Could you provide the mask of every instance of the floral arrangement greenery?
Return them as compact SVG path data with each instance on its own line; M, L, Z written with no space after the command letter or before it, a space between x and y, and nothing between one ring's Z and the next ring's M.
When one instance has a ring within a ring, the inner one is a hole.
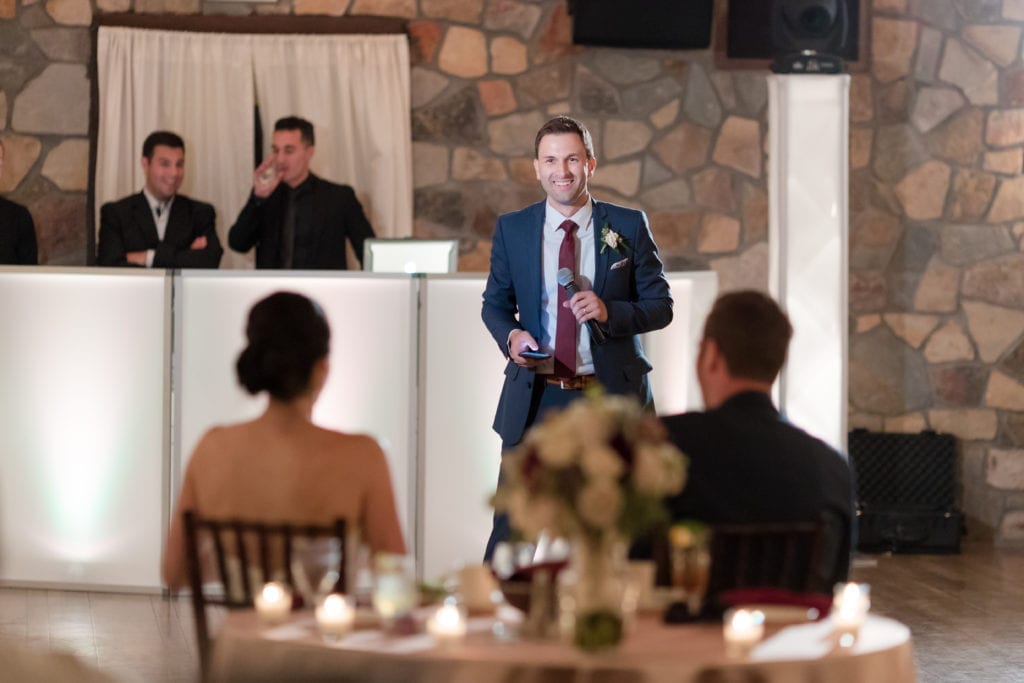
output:
M685 482L685 456L667 440L665 428L654 414L644 411L634 398L592 392L559 411L550 413L529 431L519 446L503 459L504 482L493 499L496 509L508 512L512 527L531 541L544 529L554 536L599 543L609 533L628 539L647 532L666 517L664 497L680 492Z

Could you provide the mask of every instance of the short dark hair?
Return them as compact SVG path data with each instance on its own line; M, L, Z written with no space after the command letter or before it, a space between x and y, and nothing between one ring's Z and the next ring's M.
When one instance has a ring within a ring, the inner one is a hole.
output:
M184 153L185 147L183 139L175 133L168 131L154 131L148 135L143 144L142 152L142 156L151 161L156 146L161 145L176 149L181 149Z
M278 119L275 123L274 130L278 131L299 130L301 139L307 146L315 146L315 141L314 128L312 123L303 118L295 116L289 116Z
M254 395L265 390L278 400L290 400L299 395L309 387L315 364L329 353L330 330L322 309L316 302L300 294L289 292L276 292L256 303L250 311L246 328L248 344L238 357L236 370L239 381L248 392Z
M713 340L722 354L731 376L767 382L774 381L785 361L789 342L792 336L792 327L787 316L773 299L759 291L751 290L742 290L723 294L715 302L705 322L703 336L704 340Z
M591 134L583 123L569 116L559 115L547 121L539 130L535 138L535 158L539 158L539 146L543 137L550 134L575 134L580 137L587 152L588 159L594 158L594 148Z

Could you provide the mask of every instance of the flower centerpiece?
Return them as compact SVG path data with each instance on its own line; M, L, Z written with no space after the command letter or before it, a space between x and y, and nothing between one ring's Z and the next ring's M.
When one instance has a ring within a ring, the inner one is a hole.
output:
M573 565L577 583L574 598L574 643L585 649L598 649L616 644L622 637L623 621L621 591L612 579L616 560L624 562L626 542L665 519L664 497L680 492L685 480L685 457L667 439L664 427L654 414L644 411L634 398L591 393L560 411L553 411L527 433L520 445L503 458L504 481L494 498L495 509L509 512L511 526L528 539L535 539L542 530L573 543Z

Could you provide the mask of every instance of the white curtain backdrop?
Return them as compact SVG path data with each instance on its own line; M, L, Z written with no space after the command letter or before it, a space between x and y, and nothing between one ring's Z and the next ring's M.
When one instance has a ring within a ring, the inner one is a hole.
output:
M140 163L142 144L149 133L163 128L181 134L186 144L186 171L181 193L215 205L218 231L226 251L220 267L243 267L252 260L230 251L226 244L226 233L249 194L254 163L254 92L251 62L251 36L242 35L209 34L101 27L98 34L99 116L95 196L97 215L101 204L140 191L145 181Z
M215 204L219 232L225 251L221 268L252 268L253 256L238 254L228 249L226 234L249 195L254 162L254 106L259 105L267 153L274 121L284 115L300 115L315 123L317 142L313 170L326 179L354 186L378 237L403 237L412 235L412 180L408 43L405 35L264 35L196 33L101 27L98 35L99 123L95 196L97 212L102 203L139 191L144 181L139 161L143 139L154 129L168 129L180 133L186 142L186 175L181 193Z

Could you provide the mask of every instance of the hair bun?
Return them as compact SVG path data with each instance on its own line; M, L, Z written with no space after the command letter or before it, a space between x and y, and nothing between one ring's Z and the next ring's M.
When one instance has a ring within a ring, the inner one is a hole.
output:
M278 292L258 302L250 311L246 329L248 344L236 360L236 371L240 384L252 395L265 390L278 400L291 400L308 388L314 365L328 354L330 331L322 311L315 302L299 294Z

